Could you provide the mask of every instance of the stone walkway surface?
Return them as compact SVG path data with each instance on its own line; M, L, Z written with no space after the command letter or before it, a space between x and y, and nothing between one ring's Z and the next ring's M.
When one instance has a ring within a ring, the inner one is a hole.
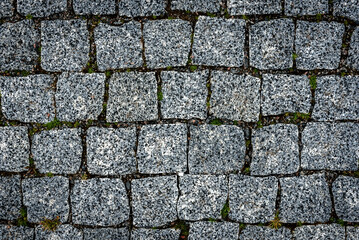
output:
M178 239L203 240L359 240L359 0L0 0L0 240L20 239L43 240L102 239L167 240Z

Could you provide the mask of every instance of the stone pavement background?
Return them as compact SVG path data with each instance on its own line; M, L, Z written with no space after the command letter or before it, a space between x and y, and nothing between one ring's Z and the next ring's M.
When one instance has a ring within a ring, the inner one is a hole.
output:
M80 0L0 0L0 87L1 99L0 128L0 239L340 239L353 240L359 238L359 0ZM62 223L53 231L45 230L58 222Z

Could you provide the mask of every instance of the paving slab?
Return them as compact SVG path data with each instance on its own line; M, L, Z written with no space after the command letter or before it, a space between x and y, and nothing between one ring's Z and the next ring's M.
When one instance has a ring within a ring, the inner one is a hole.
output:
M350 43L349 55L347 60L349 65L353 68L357 70L359 70L359 27L356 27L352 35Z
M167 1L165 0L150 0L152 1L144 0L121 0L119 3L119 15L122 16L134 17L145 16L157 16L164 15L166 12Z
M17 10L21 15L26 16L30 15L34 17L46 17L54 14L59 13L66 11L67 7L67 1L65 0L17 0Z
M226 222L209 222L200 221L196 222L190 223L190 227L188 239L191 240L200 240L204 239L219 240L223 239L230 240L236 240L238 239L239 229L239 225L238 223Z
M346 229L346 234L347 238L345 239L350 240L354 240L359 239L359 228L357 227L351 227L347 226Z
M333 10L333 15L336 16L340 16L345 17L349 19L354 21L359 22L359 0L334 0L333 3L334 3Z
M21 195L20 176L18 175L14 175L12 176L0 176L0 218L3 219L10 220L14 220L20 217L21 201Z
M83 233L80 229L76 228L69 224L62 224L64 225L59 225L59 227L54 231L43 230L41 226L37 226L35 229L35 240L51 240L55 239L70 240L82 240L83 238Z
M344 240L345 238L345 227L341 226L337 224L329 224L327 225L322 224L318 225L311 225L303 226L295 228L294 233L294 239L299 240L303 239L328 240Z
M75 14L80 15L109 15L116 14L116 0L74 0L73 3L73 7Z
M189 1L185 0L172 0L171 3L171 9L174 10L182 10L194 12L219 12L221 7L221 0L193 0Z
M93 229L89 228L85 228L83 229L84 233L84 240L98 239L105 240L111 240L115 239L122 240L129 240L130 238L130 234L128 229L126 228L99 228Z
M273 14L278 14L282 13L282 9L281 2L280 0L228 0L227 3L229 14L234 15L252 15Z
M292 240L292 235L290 229L286 228L287 227L282 227L277 230L269 227L263 226L259 226L247 225L244 230L241 231L239 239L244 240L251 240L255 239L260 240Z
M179 239L180 235L180 230L172 229L148 229L141 228L137 229L134 229L131 234L131 239L134 240L144 240L142 239L151 240L175 240Z
M34 229L29 227L20 227L9 225L1 224L0 227L0 235L2 240L24 240L33 239L34 237Z
M13 4L13 0L4 0L0 2L0 18L11 17L13 14L14 9Z
M329 13L329 4L327 0L285 0L285 4L284 7L285 15L292 16L308 15L327 14Z

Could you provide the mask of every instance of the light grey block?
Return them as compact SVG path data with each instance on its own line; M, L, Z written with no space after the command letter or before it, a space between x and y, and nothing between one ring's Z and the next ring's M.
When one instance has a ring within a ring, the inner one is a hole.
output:
M294 233L294 239L297 240L307 239L320 240L344 240L345 238L345 229L344 227L337 224L329 224L327 225L322 224L318 225L311 225L303 226L295 228Z
M1 224L0 227L0 239L3 240L24 240L33 239L34 237L34 229L29 227L22 227L24 226L19 227L10 225Z
M93 239L93 240L97 239L106 240L111 240L115 239L122 240L129 240L130 234L128 229L126 228L97 228L93 229L89 228L84 228L84 240L89 240Z
M292 240L292 235L290 229L286 228L287 227L282 227L277 230L269 227L263 226L259 226L247 225L244 230L241 231L240 238L238 239L245 240L255 240L253 239L260 240Z
M13 6L13 0L2 0L0 3L0 18L11 17L13 14L14 9Z
M359 22L359 0L335 0L333 1L334 5L333 10L334 8L333 15L336 16L340 16L345 17L349 19L354 21Z
M352 35L350 44L349 55L347 60L349 65L353 68L357 70L359 70L359 27L356 27Z
M35 229L35 240L53 240L57 239L66 240L82 240L83 238L83 233L80 229L76 228L69 224L62 224L64 225L59 225L57 229L54 231L43 230L41 226L37 226Z
M73 7L75 14L80 15L107 15L116 14L116 0L73 0Z
M353 227L347 226L346 229L347 238L345 239L350 240L355 240L359 239L359 228L357 227Z
M165 0L120 0L119 3L119 15L122 16L134 17L145 16L155 16L164 15L166 12L167 1Z
M273 14L278 14L282 13L282 11L281 0L227 0L227 4L229 12L232 15L252 15Z
M329 5L327 0L285 0L285 15L292 16L304 15L308 15L327 14L329 11Z
M178 240L180 236L180 230L172 229L174 228L168 229L148 229L141 228L137 229L134 229L131 234L131 240L144 240L142 239L151 240Z
M46 17L54 14L59 13L66 11L67 7L67 1L65 0L17 0L17 10L21 15L25 16L30 15L34 17Z
M236 240L238 239L239 229L239 225L238 223L226 222L209 222L200 221L196 222L190 223L190 227L188 239L191 240L201 240L205 239L218 240L226 239L227 240Z
M190 0L192 1L184 0L172 0L171 3L171 9L174 10L182 10L194 12L219 12L220 10L221 4L221 0Z
M20 217L21 201L21 194L20 177L19 175L15 175L13 176L0 176L0 218L3 219L10 220L14 220Z

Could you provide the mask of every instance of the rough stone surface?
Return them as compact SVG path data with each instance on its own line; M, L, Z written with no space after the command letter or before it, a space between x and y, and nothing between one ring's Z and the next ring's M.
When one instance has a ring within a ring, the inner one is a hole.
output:
M355 123L308 123L302 134L303 149L301 155L301 166L303 169L314 170L319 170L321 169L339 171L354 171L358 170L359 150L359 143L358 139L359 133L359 124Z
M64 71L81 71L86 65L89 60L89 34L87 28L86 20L72 19L73 20L61 20L41 21L41 66L44 70L53 72Z
M80 229L76 228L71 225L67 224L62 224L64 225L59 225L59 227L54 231L43 230L41 226L37 226L35 229L35 240L53 240L57 239L68 240L83 240L83 233Z
M171 3L171 9L174 10L182 10L194 12L220 12L221 0L190 0L192 1L184 0L172 0Z
M308 223L326 222L329 220L331 213L331 198L330 198L328 185L323 174L315 174L307 176L292 177L280 178L281 194L281 199L279 212L279 216L282 222L287 223L295 223L299 222Z
M94 178L87 180L76 180L71 194L72 212L72 220L75 224L101 226L110 226L117 225L127 220L128 220L130 211L127 193L124 185L121 179Z
M335 22L316 22L298 21L297 23L295 44L297 57L296 60L296 65L298 69L306 70L323 69L336 69L339 65L341 53L342 39L345 28L343 24Z
M13 175L15 176L10 176L8 177L4 176L0 176L0 219L13 220L17 219L20 215L21 201L21 195L20 176L18 175Z
M193 119L191 118L205 119L207 115L207 110L206 101L208 93L206 85L209 73L208 71L200 71L193 73L186 73L171 71L161 73L163 99L161 102L161 111L163 118L168 119Z
M180 230L170 229L147 229L142 228L138 229L134 229L132 232L131 237L132 240L144 240L142 239L151 240L175 240L179 239L180 235Z
M210 102L210 112L214 117L222 119L239 120L247 122L254 122L258 121L260 112L260 96L259 92L260 86L260 79L248 75L238 75L230 73L218 71L213 71L211 78L211 88L212 92Z
M340 16L345 17L358 23L359 23L359 0L334 0L334 10L333 12L334 16Z
M355 240L359 239L359 228L357 227L348 227L350 226L346 227L347 240Z
M132 184L131 188L132 192L132 201L133 223L135 227L156 227L164 225L176 220L177 216L176 206L178 197L177 180L177 176L161 176L159 177L155 177L132 180Z
M0 239L3 240L24 240L33 239L34 237L34 230L33 228L25 227L20 227L8 225L1 224L0 227Z
M260 240L292 240L292 236L291 232L288 228L284 227L279 228L278 230L268 227L263 226L259 226L247 225L244 230L241 231L240 238L238 239L245 240L251 240L255 239Z
M129 240L130 234L129 235L129 230L126 228L96 228L98 229L85 228L84 231L84 240L92 240L90 239L97 240L116 240L114 239L123 240Z
M279 0L227 0L227 4L229 12L232 15L249 15L270 14L280 14L282 11L281 1Z
M73 2L73 6L75 13L75 14L82 15L90 15L88 14L97 15L107 15L116 14L116 0L74 0Z
M184 124L164 124L162 125L147 125L143 126L139 135L137 156L138 160L138 169L140 173L154 174L157 173L172 173L185 172L187 168L187 126Z
M230 175L229 180L229 206L230 210L229 215L229 219L245 223L264 223L273 219L275 214L275 205L278 188L278 180L274 177L265 177L261 178L239 175Z
M326 240L344 240L345 238L345 228L337 224L331 224L329 225L313 225L303 226L295 228L294 233L294 238L297 240L305 239Z
M13 14L13 0L2 0L0 3L0 18L11 17Z
M57 174L75 174L80 168L81 163L82 153L81 129L71 129L67 129L57 130L43 131L33 136L31 149L36 167L41 173L49 173L49 172Z
M287 69L293 67L293 56L292 58L294 42L294 22L290 19L275 19L277 20L263 21L255 24L250 27L249 40L249 52L250 64L251 66L262 70L273 69Z
M235 126L224 125L220 126L208 125L202 125L198 126L190 126L190 137L188 157L189 172L192 174L224 174L236 171L240 171L244 164L244 161L246 148L243 130Z
M212 66L241 67L244 61L244 52L245 30L245 21L241 19L229 19L215 18L200 16L195 28L193 45L192 60L193 64Z
M17 0L17 10L21 15L26 16L30 15L34 17L46 17L56 13L58 13L66 11L67 7L67 1L65 0Z
M122 16L136 17L141 16L156 16L163 15L166 13L165 9L167 5L167 1L165 0L121 0L119 3L119 15Z
M22 180L22 184L23 202L27 209L27 217L29 222L40 222L45 218L50 219L54 219L59 216L61 222L65 222L68 220L69 212L69 182L68 178L60 176L54 176L56 177L34 178L29 178Z
M329 5L327 0L285 0L285 15L293 16L304 15L308 15L327 14L329 11Z
M108 69L130 68L134 68L141 67L143 63L142 55L141 32L141 23L132 21L119 26L112 26L107 24L101 23L95 29L95 38L97 62L99 70L102 71Z
M228 240L236 240L238 239L239 229L239 224L235 223L227 222L207 222L201 221L203 222L198 222L190 223L189 237L187 238L190 240L200 240L204 239L219 240L225 239Z
M191 38L192 28L190 22L179 19L164 19L166 20L149 21L144 23L143 35L145 47L145 55L148 68L164 68L169 66L173 67L180 66L185 66L187 63L191 45Z
M348 64L352 67L357 70L359 70L359 27L356 27L351 38L349 54L348 59Z
M158 116L157 87L156 78L154 73L133 72L124 72L122 73L115 73L110 80L109 89L109 97L106 118L108 122L127 121L127 122L156 120Z

